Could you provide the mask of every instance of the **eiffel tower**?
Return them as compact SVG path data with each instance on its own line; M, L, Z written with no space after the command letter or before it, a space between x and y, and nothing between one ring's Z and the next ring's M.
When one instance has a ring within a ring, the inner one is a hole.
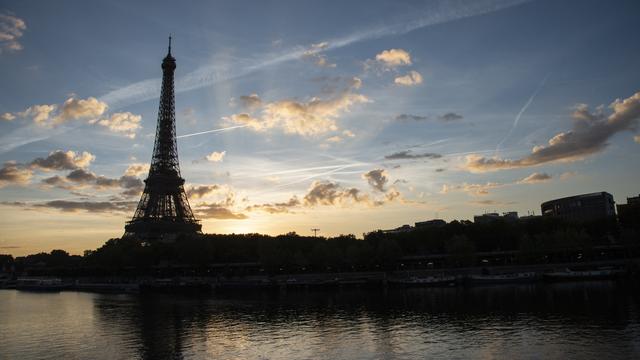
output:
M153 154L149 172L145 184L145 188L132 219L126 224L124 237L146 240L166 240L170 241L181 235L188 235L201 234L201 225L194 215L189 205L184 188L184 180L180 173L177 148L175 120L174 73L176 66L176 60L171 54L171 37L169 37L168 53L162 63L163 77L156 132Z

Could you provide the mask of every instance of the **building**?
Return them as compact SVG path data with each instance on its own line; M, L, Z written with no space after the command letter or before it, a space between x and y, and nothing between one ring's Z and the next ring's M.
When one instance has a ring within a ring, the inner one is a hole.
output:
M388 234L392 234L409 232L413 230L414 228L411 226L407 224L397 228L386 230L382 230L383 233Z
M627 198L627 204L620 204L616 206L618 215L618 218L621 225L626 228L636 228L640 227L640 194L639 196Z
M518 220L518 213L514 211L509 212L505 212L501 215L497 213L487 213L480 215L474 215L474 223L479 224L484 224L489 223L500 220L505 221L514 221Z
M445 226L447 224L445 220L439 219L433 219L431 220L423 221L415 223L415 227L418 228L439 227Z
M606 192L598 192L573 196L548 201L541 204L541 209L543 216L556 216L567 220L580 221L590 220L615 216L615 203L612 195Z

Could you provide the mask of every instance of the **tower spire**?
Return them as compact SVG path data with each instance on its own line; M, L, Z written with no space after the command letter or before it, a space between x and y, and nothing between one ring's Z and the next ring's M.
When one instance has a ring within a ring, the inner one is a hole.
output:
M176 136L174 81L174 72L176 68L176 61L171 54L171 36L169 36L168 54L162 61L163 76L155 140L152 159L144 190L133 217L125 226L125 237L133 237L145 239L169 239L181 235L200 234L201 226L191 210L184 188L184 180L180 174Z

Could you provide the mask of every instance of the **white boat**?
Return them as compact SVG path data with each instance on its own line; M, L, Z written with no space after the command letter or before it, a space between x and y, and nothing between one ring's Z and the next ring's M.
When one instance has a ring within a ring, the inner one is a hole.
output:
M528 282L536 280L537 276L535 272L523 272L519 273L500 274L492 275L471 275L467 278L473 283L478 284L490 284L509 283L513 283Z
M546 279L555 280L569 280L592 279L601 279L612 278L624 274L626 270L620 269L603 269L591 270L575 271L568 269L563 270L565 271L559 271L555 272L545 273L544 276Z
M16 282L15 288L19 290L44 291L58 291L66 289L70 287L70 284L63 283L61 279L57 278L18 278Z

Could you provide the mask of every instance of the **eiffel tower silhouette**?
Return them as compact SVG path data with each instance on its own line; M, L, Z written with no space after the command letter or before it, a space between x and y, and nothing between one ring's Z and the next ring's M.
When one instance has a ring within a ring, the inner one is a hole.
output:
M176 60L171 54L171 35L169 41L168 53L162 62L163 77L154 148L152 159L144 190L132 219L126 223L124 237L131 237L146 240L166 240L170 241L181 235L190 235L201 234L201 225L192 212L184 188L184 180L180 173L176 138L175 115L174 74L176 67Z

